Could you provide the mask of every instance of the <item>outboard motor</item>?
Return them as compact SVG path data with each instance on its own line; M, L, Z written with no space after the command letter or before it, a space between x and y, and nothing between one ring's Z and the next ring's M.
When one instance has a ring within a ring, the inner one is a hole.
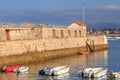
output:
M94 78L94 73L91 69L89 72L89 78Z

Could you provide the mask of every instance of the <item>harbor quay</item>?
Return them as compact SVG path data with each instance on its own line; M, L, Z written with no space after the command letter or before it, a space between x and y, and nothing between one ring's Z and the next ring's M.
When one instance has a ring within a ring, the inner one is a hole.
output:
M40 27L35 27L35 25L31 25L34 27L24 28L8 27L2 27L0 30L1 33L0 38L0 67L13 65L20 64L31 63L35 62L48 60L51 59L58 58L66 56L78 54L80 52L84 51L88 51L92 52L93 51L97 51L101 50L108 49L108 45L107 40L105 35L94 36L90 36L86 35L86 25L83 24L79 22L73 22L66 28L45 27L40 25L38 26ZM5 26L4 24L3 26Z
M95 51L106 49L108 48L108 43L107 45L106 37L104 36L95 36L93 37L76 38L66 39L48 39L34 40L12 41L4 42L0 42L0 65L1 67L5 65L10 65L21 64L35 62L39 61L43 61L56 58L61 57L67 56L70 55L74 55L82 51L86 51L89 49L86 46L86 40L91 47L93 50L93 46ZM92 42L94 41L94 46Z

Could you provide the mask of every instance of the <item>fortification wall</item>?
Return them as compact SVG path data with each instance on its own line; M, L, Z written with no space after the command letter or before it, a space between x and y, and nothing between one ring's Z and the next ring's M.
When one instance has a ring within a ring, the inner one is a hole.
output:
M93 46L96 51L99 50L107 49L108 47L107 40L105 36L90 36L88 37L78 38L74 38L58 39L47 39L31 40L26 40L16 41L0 42L0 67L4 66L5 65L11 65L20 64L29 63L33 62L42 61L55 58L60 57L76 54L80 52L81 51L85 51L87 50L86 45L86 41L91 47L92 48L93 48Z
M107 42L106 37L102 36L96 36L94 37L87 37L77 38L73 38L57 39L46 39L32 40L28 40L12 41L4 42L0 42L0 53L1 51L0 56L3 56L14 55L21 54L27 52L35 51L42 52L48 50L53 50L64 49L69 48L82 47L86 46L86 41L87 41L89 45L93 45L92 41L93 43L94 41L94 45L98 45L107 44Z

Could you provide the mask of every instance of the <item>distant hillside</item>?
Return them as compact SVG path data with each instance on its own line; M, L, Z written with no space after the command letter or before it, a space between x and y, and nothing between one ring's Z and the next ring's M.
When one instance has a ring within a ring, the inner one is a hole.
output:
M87 29L92 29L90 28L95 29L106 29L104 28L113 29L118 29L119 28L120 30L120 24L116 23L98 23L96 24L89 24L87 25Z

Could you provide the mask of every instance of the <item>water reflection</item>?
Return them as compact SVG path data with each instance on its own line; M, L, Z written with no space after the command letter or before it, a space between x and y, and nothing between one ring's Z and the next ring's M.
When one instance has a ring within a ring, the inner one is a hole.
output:
M89 66L103 66L107 67L108 53L108 51L104 51L100 52L95 52L93 53L89 56L87 56L87 61L86 65Z
M45 79L50 80L64 80L68 78L69 78L69 73L65 73L67 74L63 74L58 76L44 76L40 75L37 79L38 80L44 79L47 80Z
M84 78L81 80L108 80L105 78Z
M6 74L1 74L3 75L1 80L12 80L16 79L16 75L12 73L4 73Z
M10 73L4 74L6 73L0 73L0 80L106 80L104 79L98 79L94 78L96 79L86 78L80 78L82 77L78 75L78 71L82 69L84 64L85 66L89 67L98 66L106 66L107 68L107 62L108 54L107 56L108 52L106 51L100 51L98 52L92 53L92 54L87 56L83 55L77 55L65 57L51 60L46 61L42 62L40 62L29 64L25 64L25 66L28 66L30 70L29 69L29 73L24 74L20 74L18 78L18 75L17 77L15 73ZM70 70L68 74L57 76L46 76L38 75L38 71L44 68L45 67L49 67L47 66L52 67L60 66L63 65L68 65L70 66Z

